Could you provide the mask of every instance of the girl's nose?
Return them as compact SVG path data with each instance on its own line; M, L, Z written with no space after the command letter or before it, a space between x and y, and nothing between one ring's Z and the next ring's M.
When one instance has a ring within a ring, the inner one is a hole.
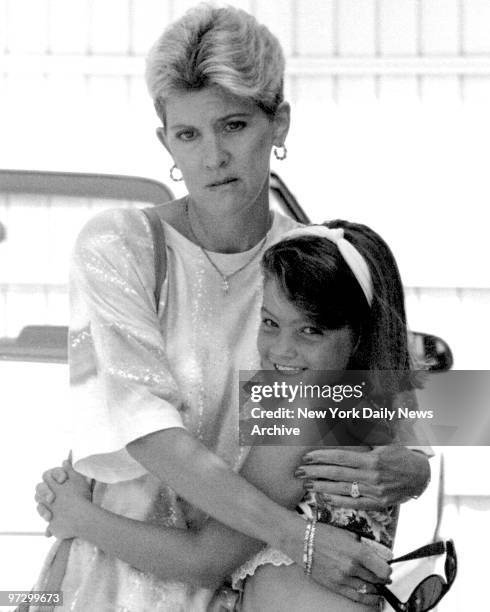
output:
M269 347L269 353L272 361L284 365L288 365L288 361L295 358L297 354L296 346L292 337L288 334L278 334Z

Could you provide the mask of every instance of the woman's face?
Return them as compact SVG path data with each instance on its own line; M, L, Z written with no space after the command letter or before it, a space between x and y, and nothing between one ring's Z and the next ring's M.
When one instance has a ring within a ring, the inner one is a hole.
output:
M317 370L345 370L353 351L353 334L350 327L346 326L337 330L323 330L315 326L294 304L289 301L275 280L266 279L264 286L264 293L260 328L258 338L258 348L261 358L261 368L266 369L275 369L283 375L297 376L303 372Z
M226 93L214 86L200 90L176 94L168 98L165 105L166 127L159 132L159 136L182 173L187 187L192 198L198 206L209 207L217 213L229 212L253 205L264 192L268 181L271 146L283 144L289 124L289 108L287 104L281 106L274 121L270 119L252 102Z

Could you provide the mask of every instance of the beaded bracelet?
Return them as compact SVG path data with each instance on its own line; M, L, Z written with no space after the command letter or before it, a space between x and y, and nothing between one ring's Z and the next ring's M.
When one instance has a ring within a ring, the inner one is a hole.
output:
M308 524L305 530L304 549L303 559L304 567L304 572L306 576L311 576L312 570L314 550L314 539L315 535L317 518L313 517L313 518L308 520Z
M313 519L309 537L308 555L308 559L306 569L306 576L310 576L312 572L313 559L314 551L314 540L316 528L316 519Z
M306 527L304 536L303 555L303 564L305 573L306 575L306 570L308 561L309 547L310 536L312 527L312 520L309 518Z

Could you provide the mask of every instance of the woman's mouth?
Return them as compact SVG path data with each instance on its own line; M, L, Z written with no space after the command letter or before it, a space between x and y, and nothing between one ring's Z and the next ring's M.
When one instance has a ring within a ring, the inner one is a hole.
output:
M208 188L213 189L224 187L228 185L232 184L238 180L238 179L232 177L230 178L224 179L220 181L216 181L207 185Z

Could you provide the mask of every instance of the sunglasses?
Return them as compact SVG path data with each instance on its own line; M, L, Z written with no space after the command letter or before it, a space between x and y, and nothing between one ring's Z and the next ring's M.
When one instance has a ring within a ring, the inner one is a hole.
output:
M435 574L430 575L423 580L415 587L407 601L403 604L385 585L376 585L378 593L383 596L396 612L426 612L433 609L450 589L455 579L457 571L457 559L454 544L452 540L429 544L403 556L388 561L389 564L443 554L446 551L445 570L446 581L442 576Z

